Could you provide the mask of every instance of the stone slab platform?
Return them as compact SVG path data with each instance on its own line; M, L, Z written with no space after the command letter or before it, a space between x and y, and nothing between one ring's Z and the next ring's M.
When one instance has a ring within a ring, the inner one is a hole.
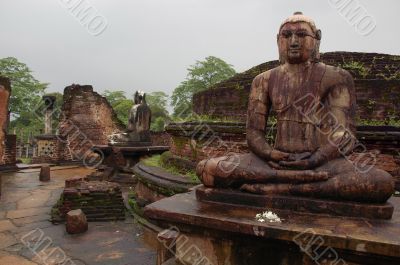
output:
M255 242L261 242L265 246L272 242L280 242L293 245L294 239L300 235L309 234L323 238L322 246L333 248L343 256L350 257L346 260L357 260L356 264L400 264L400 197L394 197L389 200L395 208L392 220L373 220L362 218L316 215L285 210L272 210L282 219L282 223L262 223L255 220L255 215L269 209L248 206L198 201L194 191L188 193L180 194L156 202L145 207L145 215L158 224L165 227L175 225L187 233L196 230L203 234L203 238L213 237L219 233L224 240L233 236L237 238L235 242L247 239L251 250ZM270 248L264 248L263 253Z
M161 153L169 150L169 146L154 146L150 145L138 146L119 146L101 145L97 145L92 147L92 149L95 153L98 149L105 153L110 153L114 151L119 151L123 153L132 154L137 154L150 153L148 154L157 153Z
M368 204L340 201L324 200L312 198L289 196L283 196L273 195L273 196L253 194L235 190L207 188L201 185L196 191L197 200L240 205L254 206L263 208L292 210L298 212L305 212L317 214L323 214L343 216L354 217L360 217L374 219L391 219L394 209L393 205L389 203L381 204Z

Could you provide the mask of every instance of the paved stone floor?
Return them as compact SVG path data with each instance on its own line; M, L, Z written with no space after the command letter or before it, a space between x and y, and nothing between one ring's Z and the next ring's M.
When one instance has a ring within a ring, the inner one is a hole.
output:
M57 264L74 265L90 264L111 265L155 265L156 253L143 239L145 232L141 227L135 224L132 218L119 222L103 222L89 223L89 231L80 235L70 235L65 232L65 225L54 225L49 222L51 208L57 201L63 188L65 179L74 176L83 176L91 172L84 168L52 168L51 181L47 183L41 183L38 179L39 171L31 169L14 173L2 173L2 192L0 202L0 265L21 265L40 264L53 265Z

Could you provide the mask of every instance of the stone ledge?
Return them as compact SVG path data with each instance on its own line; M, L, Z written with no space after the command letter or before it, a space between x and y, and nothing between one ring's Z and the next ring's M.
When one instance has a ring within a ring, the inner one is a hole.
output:
M269 210L254 207L222 204L197 201L194 191L189 193L180 194L159 201L147 206L144 212L146 216L161 226L166 227L170 225L176 225L185 231L204 233L210 236L219 233L225 238L234 235L240 239L247 239L254 243L256 239L268 244L272 240L293 244L294 237L309 233L313 236L320 236L323 240L323 246L330 247L354 255L360 256L365 260L371 261L371 257L378 261L391 260L391 261L378 264L396 264L400 261L400 210L400 198L391 198L390 202L396 207L392 220L368 220L360 218L348 218L333 216L322 216L295 212L284 210L273 211L282 219L282 223L261 223L256 221L255 216L262 211ZM368 264L377 264L369 262Z
M316 214L334 215L341 216L366 218L375 219L391 219L393 214L394 208L390 203L380 204L366 204L342 201L323 200L319 199L303 197L271 195L273 196L252 194L235 190L221 189L213 189L202 186L196 189L196 198L201 201L228 204L253 206L263 208L291 210L297 212L302 212Z

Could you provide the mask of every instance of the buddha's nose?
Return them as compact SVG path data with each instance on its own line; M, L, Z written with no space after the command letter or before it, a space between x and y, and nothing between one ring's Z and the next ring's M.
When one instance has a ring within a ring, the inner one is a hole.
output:
M290 47L293 48L298 48L300 47L298 37L297 38L296 34L293 34L290 38Z

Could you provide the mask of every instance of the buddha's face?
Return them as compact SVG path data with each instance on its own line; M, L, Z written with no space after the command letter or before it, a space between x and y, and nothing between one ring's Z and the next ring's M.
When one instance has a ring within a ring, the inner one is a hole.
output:
M278 43L279 51L281 58L285 62L292 64L297 64L306 62L312 59L313 53L316 47L317 41L313 32L309 24L305 22L298 22L294 23L288 23L284 25L278 35Z

